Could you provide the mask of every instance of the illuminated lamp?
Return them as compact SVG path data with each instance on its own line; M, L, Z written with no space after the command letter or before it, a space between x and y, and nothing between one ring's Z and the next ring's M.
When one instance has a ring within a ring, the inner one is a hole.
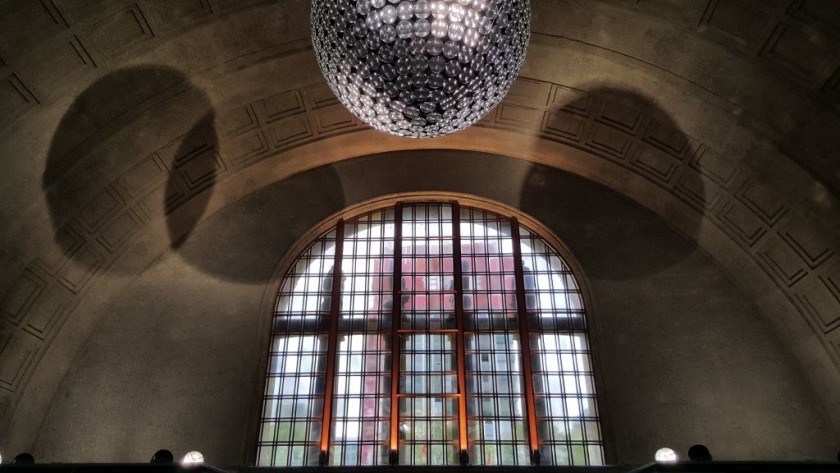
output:
M311 17L312 39L317 61L331 89L345 107L367 124L379 130L399 136L425 138L446 135L468 127L480 119L504 98L521 67L529 38L530 9L528 0L313 0Z
M675 451L669 448L665 447L657 450L654 458L657 463L675 463L678 461L678 457Z

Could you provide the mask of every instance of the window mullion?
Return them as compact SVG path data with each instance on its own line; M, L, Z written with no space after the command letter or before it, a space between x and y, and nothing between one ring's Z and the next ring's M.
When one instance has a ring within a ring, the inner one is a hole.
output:
M459 463L464 464L469 464L468 450L467 407L465 345L463 303L463 288L461 258L460 207L456 201L452 205L453 251L453 271L455 294L454 300L456 325L457 332L456 347L459 412L459 440L460 454Z
M344 220L339 220L336 229L336 247L334 259L331 288L330 321L328 337L328 344L324 402L321 435L319 465L323 466L328 463L328 455L330 443L333 401L337 359L338 331L341 301L341 267L343 256L344 230Z
M397 202L394 213L394 242L392 295L393 299L391 319L391 335L392 339L391 356L391 390L390 397L391 401L390 424L390 448L389 463L395 466L398 462L399 434L399 397L398 399L400 372L400 337L399 333L401 312L402 268L402 205Z
M530 336L528 312L526 305L526 299L524 279L524 272L521 247L521 240L518 219L511 218L511 235L513 242L514 266L514 273L516 292L516 303L519 321L520 339L524 384L528 429L532 463L539 464L539 444L536 420L536 407L530 349Z
M603 441L600 433L581 289L564 261L546 241L511 217L465 206L463 216L458 202L399 203L346 221L342 219L296 260L280 287L275 311L258 451L260 465L363 464L403 464L527 464L529 455L532 464L603 464ZM380 355L377 369L373 370L373 354ZM374 346L373 330L381 337Z

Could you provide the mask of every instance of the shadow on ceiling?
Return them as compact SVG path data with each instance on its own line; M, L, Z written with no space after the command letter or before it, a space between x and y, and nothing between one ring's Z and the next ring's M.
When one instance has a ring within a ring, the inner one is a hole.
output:
M352 204L384 195L415 191L462 192L493 199L521 209L551 227L585 265L584 270L591 278L623 280L655 273L680 261L696 248L693 243L663 245L650 235L661 234L667 223L639 205L616 205L614 201L627 198L607 188L550 167L498 156L446 150L391 153L346 160L298 174L231 204L207 219L205 213L222 164L213 108L206 94L175 69L157 66L140 66L114 71L94 83L78 96L62 119L53 139L42 179L57 242L76 265L101 265L101 261L80 250L78 239L67 238L67 226L79 234L104 232L101 214L115 205L127 207L124 201L142 202L145 222L165 217L170 249L204 273L229 280L260 283L268 280L284 252L316 223ZM616 163L626 167L643 148L655 147L653 131L680 132L673 119L652 100L633 92L603 87L549 110L547 114L564 115L589 123L591 136L582 142L595 143L597 127L633 142L626 158ZM111 170L130 166L119 161L142 152L150 134L162 133L160 126L183 126L184 133L164 147L153 151L98 196L84 194L99 168ZM691 239L698 233L702 216L698 211L688 226L680 229ZM159 174L137 186L130 178L134 172ZM637 129L622 130L609 120L636 120ZM124 264L108 266L108 271L135 272L143 268ZM591 153L598 155L597 149L569 142ZM702 196L702 180L694 184ZM603 152L601 159L616 159ZM693 149L682 154L693 157ZM106 255L108 247L97 251Z
M212 195L219 167L218 140L214 122L215 112L207 95L178 70L162 66L145 65L115 70L99 79L78 95L62 118L52 138L42 181L56 242L67 256L84 269L98 269L117 248L121 226L141 225L165 215L172 248L176 249L187 239L203 216ZM159 135L167 136L173 128L184 132L159 149L146 149L149 143L158 143ZM100 176L111 176L121 173L121 178L107 186L103 192L90 196L89 189L101 189ZM172 213L187 202L190 206L175 219ZM93 242L81 249L83 241L94 235ZM139 268L121 267L118 271L132 271Z
M695 244L664 244L650 237L660 233L665 220L638 206L604 205L611 200L600 197L604 194L616 192L606 188L591 189L588 194L577 195L560 189L554 177L556 170L546 166L533 166L523 185L520 200L522 208L541 221L560 222L576 231L569 237L575 240L574 251L592 255L584 269L590 277L609 280L626 280L656 273L677 263L693 251ZM696 152L672 117L651 99L637 93L613 87L598 87L574 100L555 106L546 112L546 116L572 123L589 120L582 149L633 170L632 178L641 177L664 188L662 194L673 191L668 187L682 181L698 199L705 200L706 188L699 174L671 175L666 185L661 177L649 177L656 172L645 168L647 157L676 166L679 160L691 160ZM697 240L703 216L699 211L683 211L681 231L689 240ZM626 143L625 156L618 158L616 150Z
M196 228L203 221L219 175L225 167L220 155L215 111L208 96L182 73L169 67L145 65L117 70L102 77L79 94L62 118L52 139L42 180L56 242L71 261L82 270L125 274L138 273L149 263L140 257L134 265L129 258L120 258L118 264L107 264L116 257L111 236L121 231L120 226L149 226L157 220L164 219L170 249L203 271L222 278L239 281L263 281L269 278L278 258L267 249L288 243L285 237L307 229L326 216L318 213L317 208L344 208L339 180L328 166L311 171L304 178L293 177L264 192L244 198L245 212L224 209L207 221L200 237L193 241ZM97 195L89 195L89 189L101 189L103 184L96 181L99 176L122 176ZM161 148L150 150L143 147L163 141L158 137L169 135L177 136Z

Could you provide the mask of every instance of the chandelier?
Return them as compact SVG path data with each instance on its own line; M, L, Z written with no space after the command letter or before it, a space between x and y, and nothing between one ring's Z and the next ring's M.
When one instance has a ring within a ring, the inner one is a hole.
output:
M311 23L313 43L319 65L332 91L349 110L372 127L395 135L419 138L441 136L466 128L480 119L504 97L517 75L523 60L529 36L530 9L526 0L313 0Z

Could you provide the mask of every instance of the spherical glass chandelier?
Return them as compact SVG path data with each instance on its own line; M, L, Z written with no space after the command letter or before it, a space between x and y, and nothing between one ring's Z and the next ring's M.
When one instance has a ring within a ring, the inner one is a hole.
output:
M520 69L528 42L530 13L528 0L313 0L311 23L313 42L319 65L333 92L348 109L372 127L395 135L419 138L441 136L463 129L479 120L504 97Z

